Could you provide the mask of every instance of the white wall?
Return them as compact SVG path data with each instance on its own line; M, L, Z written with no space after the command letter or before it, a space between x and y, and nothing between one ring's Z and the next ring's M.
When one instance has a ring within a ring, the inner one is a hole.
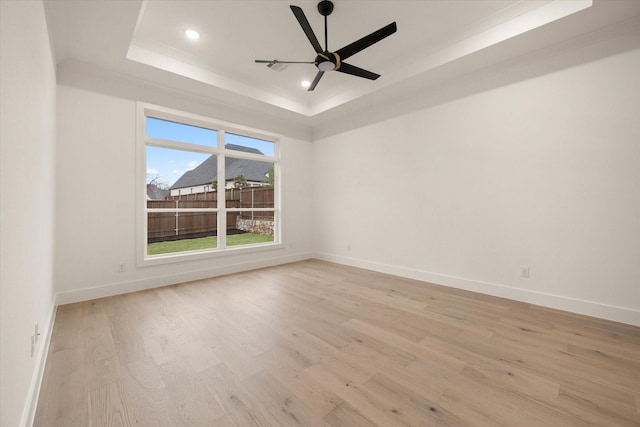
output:
M640 280L637 269L640 258L640 100L640 48L500 87L325 138L314 143L315 245L320 258L588 314L640 325ZM530 266L531 278L520 278L520 266Z
M311 250L311 165L311 144L288 136L282 136L283 210L283 249L158 266L136 268L135 131L136 110L135 100L160 103L165 106L217 118L216 112L206 105L191 103L187 99L165 93L161 89L130 86L127 97L109 95L104 92L120 93L127 83L109 82L109 76L101 76L94 80L62 74L58 88L58 170L56 264L56 283L61 303L157 286L307 258ZM252 120L243 120L241 113L232 116L238 124L253 126ZM126 263L126 272L118 273L117 263ZM111 90L103 90L106 84Z
M33 393L40 378L44 351L53 311L53 257L55 174L55 71L48 37L42 1L0 1L0 139L1 143L0 168L0 264L0 426L26 426L33 401ZM43 335L36 347L35 355L31 357L31 338L36 321Z

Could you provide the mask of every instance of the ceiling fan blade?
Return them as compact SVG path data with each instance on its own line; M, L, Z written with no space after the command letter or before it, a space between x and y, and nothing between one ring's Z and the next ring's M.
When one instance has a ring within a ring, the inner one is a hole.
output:
M257 59L256 58L255 63L270 63L274 64L278 63L291 64L316 64L315 62L311 61L290 61L270 60L263 60Z
M372 80L375 80L380 77L380 75L358 67L342 62L339 68L336 69L336 71L364 78Z
M313 91L322 77L324 73L323 71L319 71L311 84L307 91Z
M290 7L298 21L303 30L313 47L316 53L324 52L308 21L302 9L297 6L291 5Z
M348 45L334 52L338 54L341 60L346 59L355 54L376 43L389 36L397 31L397 26L395 22L390 24Z

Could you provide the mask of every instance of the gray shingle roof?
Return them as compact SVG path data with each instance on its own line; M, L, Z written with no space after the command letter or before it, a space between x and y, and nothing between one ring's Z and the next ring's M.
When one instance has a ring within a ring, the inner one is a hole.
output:
M226 157L225 166L225 181L232 180L242 173L247 181L262 182L273 163L229 157ZM217 179L217 157L213 154L193 170L185 172L171 187L171 189L183 188L209 184ZM264 154L255 148L244 147L228 143L225 147L229 149L257 154Z

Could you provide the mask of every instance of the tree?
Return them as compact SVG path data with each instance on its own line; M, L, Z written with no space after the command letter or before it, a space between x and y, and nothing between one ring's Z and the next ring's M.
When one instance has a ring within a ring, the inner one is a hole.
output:
M167 183L163 181L163 176L158 174L159 175L155 175L147 173L146 176L147 185L154 185L160 187L169 185Z
M249 185L245 177L244 178L244 174L240 174L234 178L234 188L244 188L249 186Z
M217 191L218 187L218 182L219 181L215 180L210 184L210 186L212 190L213 191Z
M265 176L265 177L262 182L268 185L269 186L273 186L275 181L274 170L273 166L269 167L268 171Z
M165 198L169 193L169 187L168 183L162 180L163 176L161 175L155 175L147 174L147 187L146 187L148 199L155 200L161 200Z

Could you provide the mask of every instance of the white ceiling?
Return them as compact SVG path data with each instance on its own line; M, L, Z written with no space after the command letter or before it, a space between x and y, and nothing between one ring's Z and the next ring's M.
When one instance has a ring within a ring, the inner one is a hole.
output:
M149 80L162 78L162 83L183 91L193 91L247 104L308 123L319 117L346 113L368 99L380 102L393 98L398 91L416 90L432 75L456 69L458 73L523 55L546 46L553 45L640 13L640 1L590 0L336 0L333 14L328 17L329 50L333 51L395 20L398 32L350 58L347 62L383 75L378 80L372 81L336 72L327 72L313 93L300 87L300 81L313 79L318 69L309 64L291 65L279 72L257 63L253 59L269 59L313 61L315 54L289 7L293 3L303 9L320 42L324 45L323 17L317 12L315 0L182 0L178 1L156 0L51 0L45 3L57 64L73 61L86 63ZM189 28L197 30L202 36L197 42L190 41L183 34Z

